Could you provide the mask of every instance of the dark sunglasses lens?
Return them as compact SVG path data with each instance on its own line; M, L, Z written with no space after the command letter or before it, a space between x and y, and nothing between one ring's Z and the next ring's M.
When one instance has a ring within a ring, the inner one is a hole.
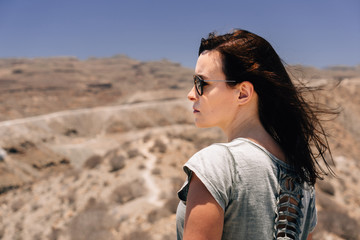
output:
M203 89L202 88L202 79L200 77L196 76L194 76L194 84L197 92L201 97Z

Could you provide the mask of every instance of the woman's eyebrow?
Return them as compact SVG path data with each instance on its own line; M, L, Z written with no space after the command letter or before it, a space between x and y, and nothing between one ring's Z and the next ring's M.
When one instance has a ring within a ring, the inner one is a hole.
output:
M198 75L201 79L205 80L207 80L209 79L205 76L201 74L196 74L197 77Z

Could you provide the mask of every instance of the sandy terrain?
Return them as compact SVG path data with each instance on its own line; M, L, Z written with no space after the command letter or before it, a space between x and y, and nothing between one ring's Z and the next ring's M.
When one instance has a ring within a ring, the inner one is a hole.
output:
M0 239L56 239L60 240L77 239L175 239L175 213L178 201L175 193L183 183L185 177L181 165L196 151L209 144L226 140L218 129L196 129L193 125L191 106L185 97L192 84L191 80L192 70L166 60L158 62L141 62L119 55L111 58L80 61L74 58L30 59L0 59ZM319 101L331 107L339 107L340 115L326 123L335 163L334 169L338 177L327 177L316 184L319 221L313 239L360 239L360 123L360 67L335 67L322 70L310 67L292 66L291 70L296 77L308 82L308 86L325 85L325 90L314 95Z

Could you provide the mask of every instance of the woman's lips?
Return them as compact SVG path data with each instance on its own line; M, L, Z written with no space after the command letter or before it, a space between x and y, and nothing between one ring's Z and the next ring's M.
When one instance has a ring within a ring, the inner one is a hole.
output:
M197 113L200 112L200 111L194 108L193 109L193 113Z

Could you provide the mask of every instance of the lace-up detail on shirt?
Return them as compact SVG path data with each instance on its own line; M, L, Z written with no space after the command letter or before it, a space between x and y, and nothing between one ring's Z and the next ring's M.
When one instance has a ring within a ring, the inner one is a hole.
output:
M301 232L301 219L303 218L302 209L303 207L302 202L303 192L302 185L297 178L283 173L283 172L280 168L280 188L279 195L277 201L277 209L274 229L275 227L274 239L283 240L298 240Z

